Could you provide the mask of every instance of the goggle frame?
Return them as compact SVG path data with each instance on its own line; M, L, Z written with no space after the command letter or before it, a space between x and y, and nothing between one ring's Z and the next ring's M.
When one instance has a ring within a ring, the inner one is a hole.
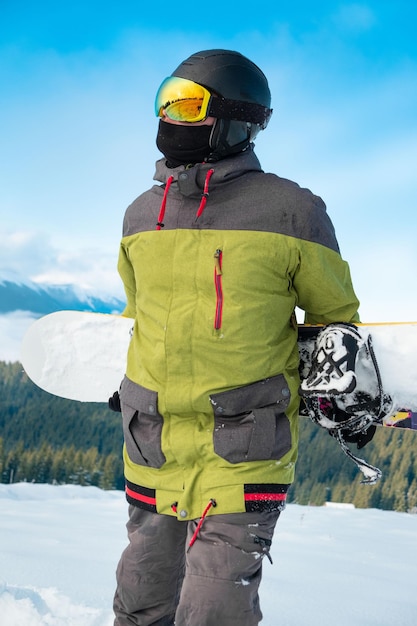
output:
M234 120L258 124L261 129L265 129L272 114L272 109L259 104L244 101L228 99L212 94L203 86L188 79L172 76L164 79L158 90L155 100L155 113L157 117L166 116L175 121L190 123L200 122L211 116L216 118ZM194 115L186 114L192 110ZM193 106L198 102L197 107Z

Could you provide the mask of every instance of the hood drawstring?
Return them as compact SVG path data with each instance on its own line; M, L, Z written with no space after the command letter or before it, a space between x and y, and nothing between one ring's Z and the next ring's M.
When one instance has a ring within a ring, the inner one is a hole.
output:
M208 191L210 179L214 172L214 169L209 169L206 175L203 193L201 199L200 204L198 210L196 214L196 220L201 216L203 212L206 205L209 193Z
M164 191L163 199L161 205L156 226L156 230L161 230L164 226L163 220L165 215L166 206L169 189L175 177L171 176L167 180ZM199 207L197 211L195 220L197 220L202 214L205 208L209 194L209 185L211 177L214 173L214 169L209 169L206 175L205 180L203 192L201 198Z
M168 192L171 185L174 179L175 178L171 175L167 180L165 187L163 198L160 209L158 217L158 221L156 226L156 230L160 230L164 225L163 221L165 213L167 198Z
M212 507L216 507L217 502L213 499L210 499L209 503L207 504L199 521L195 531L190 541L188 546L187 551L188 552L197 539L198 535L206 517L209 511Z

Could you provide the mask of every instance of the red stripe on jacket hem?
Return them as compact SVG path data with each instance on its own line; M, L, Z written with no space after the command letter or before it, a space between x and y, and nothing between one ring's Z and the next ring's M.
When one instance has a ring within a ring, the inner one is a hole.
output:
M287 484L262 483L244 484L244 499L245 509L247 512L278 511L282 511L285 507L289 485Z
M129 481L126 478L125 493L127 501L132 505L153 512L157 513L156 490L141 486Z
M134 499L149 505L156 506L156 498L154 497L150 497L132 490L127 485L126 488L126 495L127 495Z
M244 494L244 501L261 501L265 500L276 501L284 501L287 497L287 493L248 493Z

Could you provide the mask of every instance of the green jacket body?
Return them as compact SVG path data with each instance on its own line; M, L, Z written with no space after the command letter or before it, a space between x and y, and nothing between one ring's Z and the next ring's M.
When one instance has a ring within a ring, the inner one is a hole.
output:
M127 306L123 314L135 320L121 395L125 444L124 455L127 499L134 505L187 520L200 517L209 502L213 505L209 514L282 509L288 488L294 478L298 439L299 388L297 334L293 321L295 308L304 309L307 323L357 320L358 302L352 287L348 265L341 258L333 227L322 200L293 182L263 172L252 149L216 163L168 169L164 160L158 161L155 178L159 183L136 199L126 211L118 268L126 290Z

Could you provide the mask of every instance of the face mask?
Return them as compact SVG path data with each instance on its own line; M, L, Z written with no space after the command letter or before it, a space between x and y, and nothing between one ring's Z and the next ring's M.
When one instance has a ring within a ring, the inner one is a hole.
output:
M211 151L209 141L212 130L212 126L205 125L197 126L189 125L185 126L168 123L160 120L158 130L156 144L161 153L166 157L168 166L175 167L182 164L186 165L202 162L208 157Z

